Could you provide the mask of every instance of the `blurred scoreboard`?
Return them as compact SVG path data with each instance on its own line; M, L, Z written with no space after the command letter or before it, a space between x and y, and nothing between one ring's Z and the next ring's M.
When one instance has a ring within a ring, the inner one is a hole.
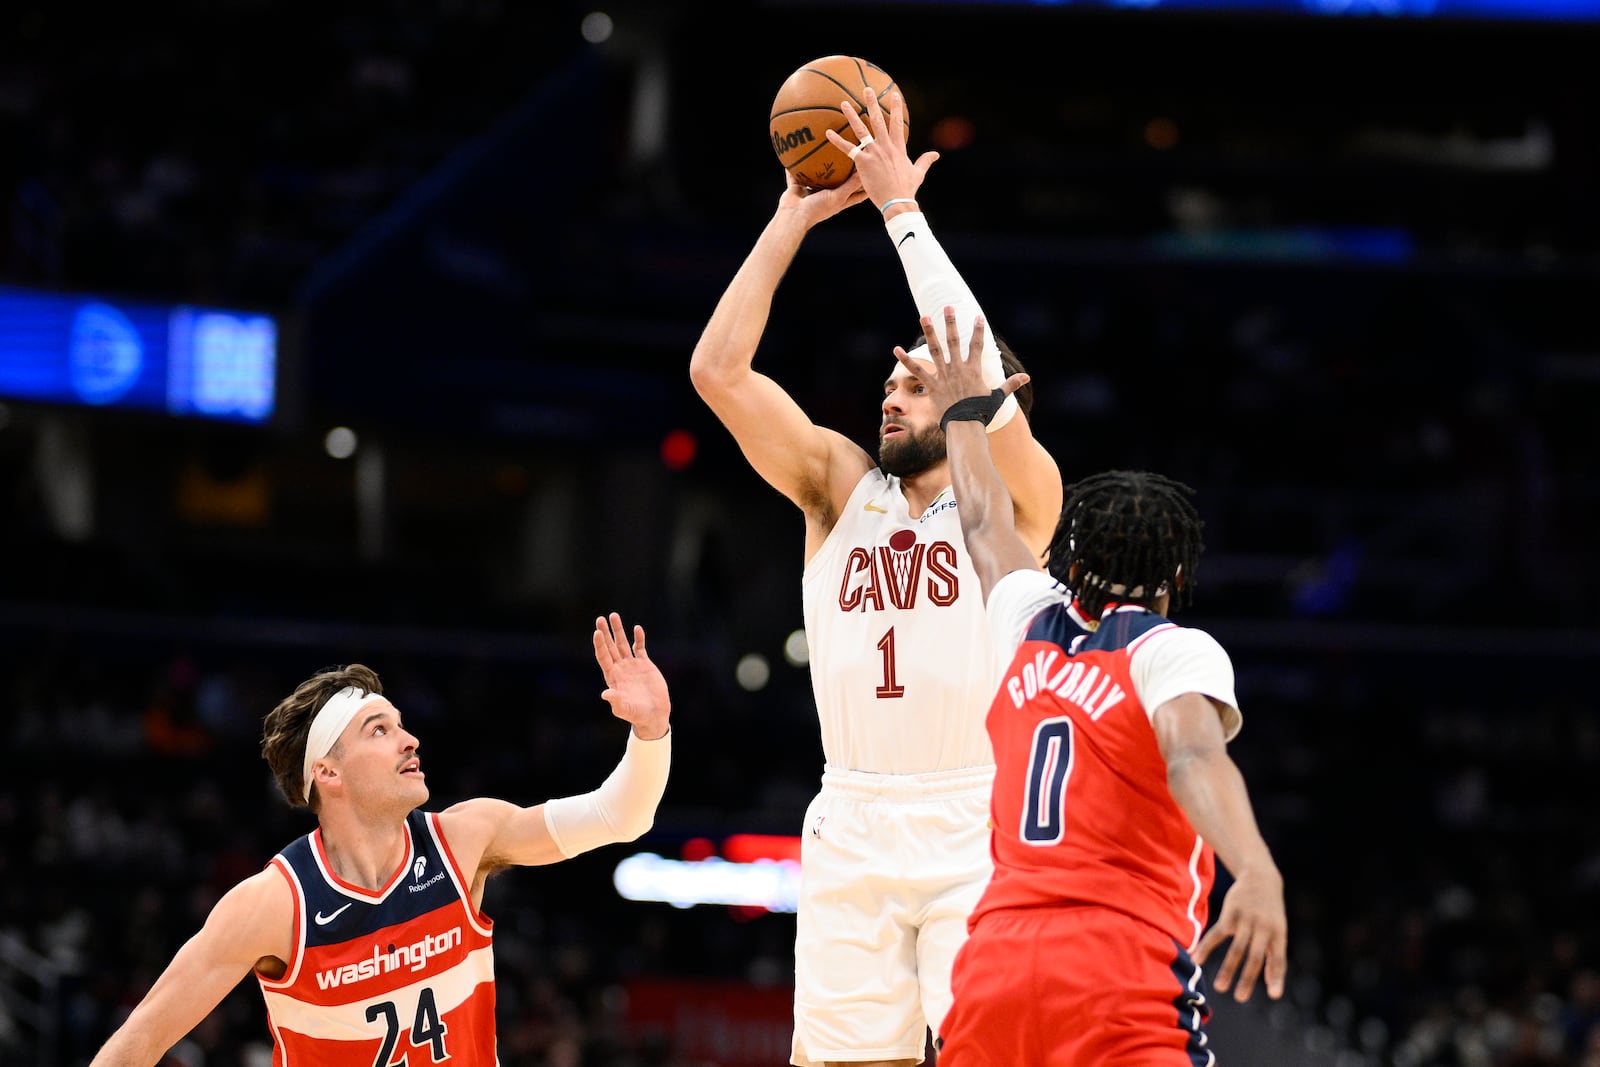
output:
M269 424L278 408L279 328L274 315L180 304L153 304L94 296L0 286L0 399L139 412L249 424Z

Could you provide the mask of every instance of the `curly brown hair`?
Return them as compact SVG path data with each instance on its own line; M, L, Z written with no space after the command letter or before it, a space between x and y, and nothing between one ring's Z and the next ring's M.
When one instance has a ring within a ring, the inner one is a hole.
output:
M278 788L292 807L307 806L315 813L321 804L314 788L308 802L302 799L304 791L303 762L311 724L316 714L332 695L347 687L354 686L369 694L383 694L382 684L375 671L359 663L325 668L301 683L264 717L261 751L272 772Z

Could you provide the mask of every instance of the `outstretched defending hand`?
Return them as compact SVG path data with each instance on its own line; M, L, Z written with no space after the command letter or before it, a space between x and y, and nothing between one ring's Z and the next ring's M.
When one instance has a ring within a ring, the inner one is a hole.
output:
M1232 986L1235 1000L1241 1002L1249 999L1258 978L1264 978L1268 996L1275 1000L1282 997L1285 986L1287 925L1281 877L1274 868L1271 872L1242 871L1225 895L1218 919L1204 934L1192 957L1199 966L1225 941L1231 943L1213 983L1216 990L1225 992Z
M607 686L600 696L610 704L614 715L632 724L636 736L643 740L653 740L667 733L670 713L670 698L665 678L647 654L643 626L634 626L632 646L627 641L627 631L618 613L612 613L609 618L597 617L593 640L596 658Z
M912 358L902 346L896 346L893 352L896 358L927 390L934 410L942 414L957 402L974 397L988 398L993 391L984 382L981 364L985 334L985 323L981 316L975 319L971 338L966 353L961 352L959 332L954 306L944 308L945 337L942 343L930 316L922 316L921 323L928 350L928 359ZM1008 396L1031 379L1024 371L1010 376L999 388Z

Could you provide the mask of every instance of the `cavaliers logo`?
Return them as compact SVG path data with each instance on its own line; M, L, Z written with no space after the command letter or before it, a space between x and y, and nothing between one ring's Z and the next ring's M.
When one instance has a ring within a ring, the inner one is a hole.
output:
M939 540L924 544L918 541L915 530L904 528L892 533L886 543L873 548L857 547L851 551L845 562L840 586L839 605L842 611L884 610L886 601L892 607L903 610L913 609L924 595L934 606L949 606L959 595L956 548L950 542Z

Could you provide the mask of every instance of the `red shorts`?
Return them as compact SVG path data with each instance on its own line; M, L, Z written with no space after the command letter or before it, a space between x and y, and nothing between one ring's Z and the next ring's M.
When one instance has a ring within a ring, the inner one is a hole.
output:
M983 916L958 954L952 975L953 1004L941 1032L939 1067L1104 1067L1198 1067L1214 1062L1203 1027L1210 1014L1204 977L1182 946L1155 927L1105 907L1070 907L1049 909L996 911Z

